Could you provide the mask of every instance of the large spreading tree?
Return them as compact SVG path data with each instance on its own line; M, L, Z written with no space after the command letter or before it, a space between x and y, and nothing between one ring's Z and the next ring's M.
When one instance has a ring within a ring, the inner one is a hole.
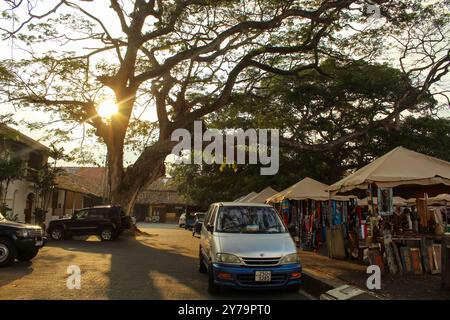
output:
M139 191L144 185L163 175L165 170L164 160L174 145L170 140L171 133L178 128L191 129L194 120L201 119L213 112L218 112L232 101L234 92L251 92L273 74L308 80L308 69L327 76L320 66L323 61L331 58L343 64L358 60L370 62L390 59L389 63L398 63L405 85L401 95L394 101L386 102L382 112L369 116L361 125L323 143L290 140L293 146L313 150L333 148L356 136L395 120L404 110L412 110L447 74L450 61L448 41L448 8L445 1L426 6L419 1L366 1L266 0L215 1L211 0L157 0L65 1L7 0L1 16L12 24L1 24L5 39L10 40L15 48L15 59L3 60L1 66L9 75L2 82L3 97L20 107L48 112L66 124L65 128L73 128L72 124L88 125L93 130L86 130L107 146L112 202L121 204L129 213ZM108 119L100 118L96 107L110 95L119 105L119 112ZM130 145L140 154L130 167L124 166L124 151ZM158 121L153 122L141 116L154 107ZM444 94L444 89L437 87L433 94ZM68 134L62 128L54 133ZM140 140L135 136L148 136ZM362 106L352 105L355 110Z
M369 64L363 61L348 63L343 66L332 60L325 60L320 66L327 76L321 74L314 70L303 71L309 75L308 82L291 77L277 76L266 79L249 94L234 93L233 102L218 112L212 113L206 119L207 126L219 129L232 128L236 127L245 129L258 127L278 129L284 138L280 147L279 173L274 176L262 176L258 174L259 167L255 165L190 165L182 164L174 166L170 173L178 187L178 191L191 201L206 207L209 203L233 200L252 191L259 191L267 186L271 186L277 190L281 190L297 182L304 177L310 177L328 184L332 184L346 175L362 167L398 146L402 146L426 154L450 161L450 117L446 116L445 110L437 111L439 102L429 93L416 103L414 111L403 114L398 118L363 133L359 130L367 125L366 120L385 111L385 107L395 102L407 89L400 70L381 64ZM323 149L323 146L341 137L346 137L345 143ZM303 150L310 145L321 146L316 150ZM360 132L352 138L347 137L348 132Z

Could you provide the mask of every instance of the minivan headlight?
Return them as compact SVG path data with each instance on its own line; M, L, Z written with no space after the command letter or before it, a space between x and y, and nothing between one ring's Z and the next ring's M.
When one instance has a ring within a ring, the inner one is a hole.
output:
M235 255L231 254L223 253L217 253L216 256L218 262L223 263L235 264L239 264L241 263L241 259Z
M291 253L293 254L289 254L283 257L280 262L282 264L299 263L300 263L300 259L297 253Z

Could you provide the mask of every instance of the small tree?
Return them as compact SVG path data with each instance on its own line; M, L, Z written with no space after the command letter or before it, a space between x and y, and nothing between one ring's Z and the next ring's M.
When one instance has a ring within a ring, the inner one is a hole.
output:
M52 193L56 186L56 178L63 173L63 169L59 168L53 167L49 164L45 164L41 169L35 171L35 173L33 176L33 185L36 196L36 205L35 209L33 213L35 217L36 222L41 225L45 222L45 220Z
M45 221L48 208L51 198L51 196L56 186L56 179L65 171L61 168L57 168L56 165L57 161L64 158L64 148L58 149L53 145L50 148L49 156L54 160L53 163L46 163L39 169L34 172L32 180L33 180L33 185L36 196L36 206L33 213L36 221L39 225L43 225Z
M9 152L4 151L0 159L0 212L5 215L7 210L6 201L9 187L12 182L19 179L23 176L23 172L22 163L20 159L10 157Z
M22 163L19 159L16 159L7 157L0 160L0 194L2 195L1 202L6 202L7 193L11 183L21 178L23 174Z

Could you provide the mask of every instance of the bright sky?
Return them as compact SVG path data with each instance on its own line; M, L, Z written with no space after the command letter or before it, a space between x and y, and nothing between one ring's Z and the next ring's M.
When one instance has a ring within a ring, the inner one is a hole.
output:
M89 12L95 13L102 21L110 33L114 37L123 35L120 26L117 21L115 12L109 6L105 6L105 1L82 2L76 1L78 5ZM28 122L33 121L44 121L48 120L48 115L42 112L34 111L33 112L15 109L12 105L6 103L1 105L0 110L0 114L14 113L16 122L24 120ZM0 59L17 59L26 58L28 55L19 45L17 41L13 43L9 40L0 39ZM73 128L72 131L74 137L71 141L60 144L67 151L79 148L83 139L83 127L80 125ZM102 145L94 143L94 139L88 139L84 141L85 147L96 155L99 163L103 163L106 156L106 147ZM25 125L19 125L18 129L36 140L40 140L43 144L50 144L46 141L41 140L45 130L29 130ZM42 1L35 12L38 15L48 11L58 2L53 0L51 1ZM141 119L154 121L157 119L155 108L151 107L142 115ZM80 47L80 43L74 43L70 46L65 46L63 50L72 50L80 54L87 51ZM49 48L48 45L40 45L32 47L35 51L43 53L50 49L57 51L56 47ZM127 152L126 156L126 160L129 164L135 161L136 155ZM27 16L25 10L16 9L15 14L22 19ZM2 27L10 29L17 28L18 23L6 25L3 20L0 23ZM61 13L73 13L73 10L61 7L58 12ZM4 2L0 2L0 9L3 10L11 8ZM92 59L93 64L97 63L101 58L106 56L99 56ZM60 128L62 124L58 123L50 126L54 128ZM89 47L89 43L83 42L83 47ZM135 114L140 113L140 110L136 110ZM37 23L38 19L31 22ZM92 44L98 46L97 42ZM52 15L53 18L58 15ZM77 33L73 32L74 36Z
M112 9L105 5L105 1L98 1L88 2L74 1L79 5L88 11L96 13L101 19L106 26L110 33L114 36L121 35L121 30L119 24L116 19L116 15ZM15 110L10 104L2 104L0 108L0 114L11 113L15 113L15 119L18 121L24 120L31 121L43 121L48 120L48 115L41 112L30 112ZM28 55L17 46L17 42L12 49L10 41L0 40L0 59L8 59L12 58L17 59L23 58ZM79 147L83 136L83 128L80 126L73 128L74 138L71 142L66 142L61 145L68 151L73 149ZM98 144L93 144L92 141L87 140L83 143L95 153L101 163L105 157L106 153L105 147ZM40 140L43 133L37 130L31 131L21 125L18 129L36 140ZM43 1L44 5L40 4L41 10L36 11L36 15L46 11L58 1L53 0L51 1ZM156 120L156 114L153 106L147 110L143 116L144 119L152 120ZM44 52L50 49L55 50L59 48L51 48L47 45L43 46L34 47L35 51ZM77 43L70 47L65 47L64 50L71 49L80 53L84 51ZM442 88L450 89L450 80L448 76L445 81L440 84ZM126 158L127 162L131 163L135 160L136 156L128 152ZM2 11L10 7L5 2L0 2L0 9ZM12 24L6 26L3 20L0 24L3 28L13 28ZM24 12L16 11L15 13L21 18L25 17ZM441 113L442 116L450 116L450 109ZM68 13L72 11L65 8L59 12ZM386 56L387 59L392 58L392 56ZM76 30L72 32L76 35ZM60 126L58 123L55 127ZM43 141L44 145L47 142Z

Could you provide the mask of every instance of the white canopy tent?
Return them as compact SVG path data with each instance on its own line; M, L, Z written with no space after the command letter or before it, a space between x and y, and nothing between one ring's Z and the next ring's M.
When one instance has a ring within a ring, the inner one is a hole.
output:
M248 199L253 197L257 195L257 193L253 191L248 194L240 198L235 200L234 202L244 202Z
M329 186L325 184L308 177L306 177L300 181L295 184L272 196L266 199L266 202L278 203L285 199L296 200L308 200L325 201L329 200L329 194L326 190ZM344 201L349 200L349 197L339 196L332 196L332 199L335 200Z
M431 186L440 185L450 189L450 163L446 161L410 150L403 147L397 147L386 154L348 176L330 186L328 190L334 194L349 192L356 189L363 189L367 190L370 184L374 184L378 187L421 186Z
M241 202L246 202L261 203L265 203L265 200L270 197L276 194L278 192L277 191L270 187L267 187L255 195L251 197L246 197L246 199L245 200L241 200Z

